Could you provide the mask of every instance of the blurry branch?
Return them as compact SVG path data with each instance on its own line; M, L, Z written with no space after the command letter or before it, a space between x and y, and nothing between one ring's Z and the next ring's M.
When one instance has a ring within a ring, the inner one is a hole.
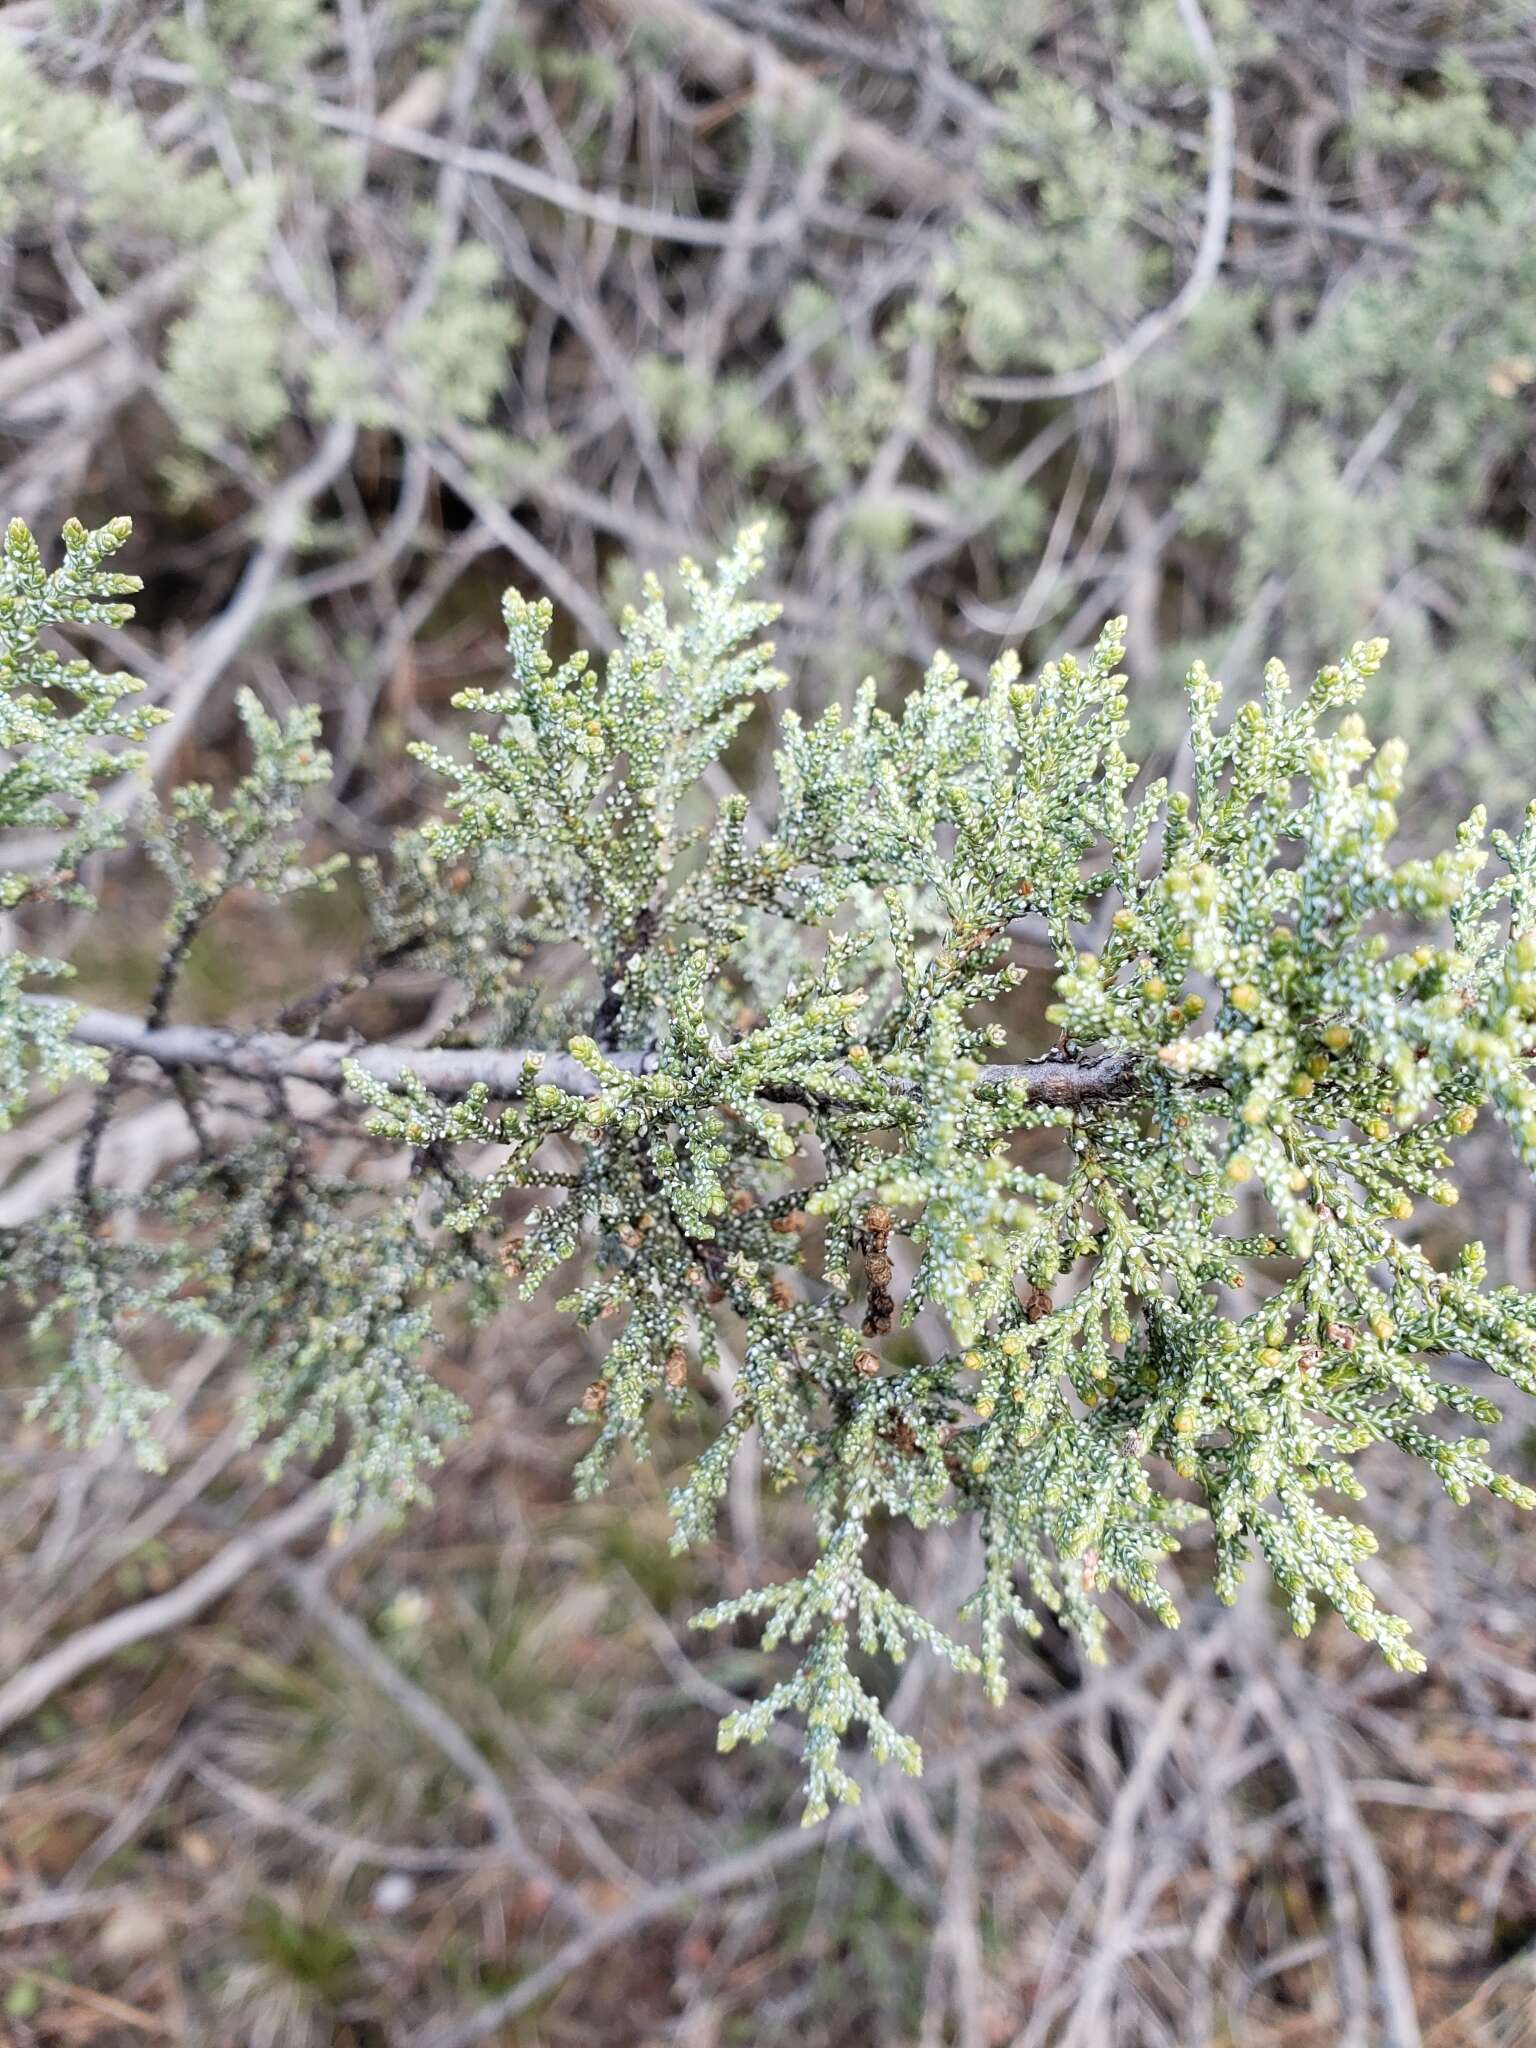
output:
M236 1586L251 1570L333 1512L333 1500L324 1484L308 1490L290 1505L232 1538L212 1558L174 1589L113 1614L77 1632L46 1655L23 1667L0 1691L0 1734L36 1711L55 1693L98 1663L124 1649L184 1626Z
M590 643L605 654L617 646L617 636L601 605L550 549L546 548L526 526L514 518L477 479L469 467L440 443L431 449L432 467L470 506L488 533L545 587L580 624Z
M298 1080L332 1088L343 1084L345 1063L353 1062L374 1079L394 1085L409 1073L438 1094L459 1096L480 1085L497 1097L514 1098L525 1093L532 1082L586 1098L600 1091L595 1075L568 1052L536 1049L419 1048L382 1042L350 1044L343 1041L298 1039L281 1033L188 1025L153 1027L126 1013L88 1009L77 1018L72 1031L76 1042L151 1060L165 1069L211 1069L254 1081ZM1125 1093L1134 1080L1137 1062L1133 1054L1118 1051L1089 1059L1053 1059L983 1067L981 1084L1022 1086L1029 1103L1060 1106L1107 1099ZM605 1052L604 1060L628 1075L642 1076L659 1071L662 1055L653 1051Z
M199 264L206 260L206 252L187 253L160 267L94 311L83 313L26 346L15 350L0 365L0 406L8 405L40 385L53 383L91 357L103 345L128 332L134 324L162 310L194 276Z
M945 2033L946 2007L952 2008L956 2022L958 2048L980 2048L987 2037L981 1999L986 1979L981 1940L977 1886L977 1853L979 1774L971 1760L957 1775L954 1823L950 1836L941 1917L931 1946L921 2048L940 2048Z
M1421 2038L1390 1883L1375 1843L1340 1764L1336 1743L1327 1720L1282 1664L1275 1663L1273 1680L1261 1679L1256 1688L1257 1702L1298 1785L1309 1785L1331 1903L1330 1940L1336 1950L1348 1944L1354 1949L1347 1962L1336 1958L1335 1977L1346 2010L1353 1997L1363 2029L1379 2017L1382 2038L1397 2048L1417 2048Z
M474 1787L493 1838L508 1862L526 1878L545 1888L567 1918L582 1927L592 1924L593 1912L529 1843L515 1815L506 1788L491 1763L449 1713L400 1668L376 1642L363 1625L334 1599L323 1582L329 1561L323 1553L314 1565L302 1566L286 1560L280 1566L282 1576L308 1615L327 1633L350 1665L357 1667Z
M98 1161L101 1178L119 1193L142 1191L163 1171L195 1152L196 1140L181 1102L168 1098L151 1103L142 1111L119 1117L103 1135ZM0 1188L0 1230L18 1228L70 1194L82 1131L43 1138L35 1157ZM218 1140L236 1135L240 1126L221 1106L205 1118L205 1129Z
M400 152L508 186L526 196L608 228L662 240L705 247L724 247L736 239L735 227L630 202L608 192L594 192L503 151L448 142L421 128L404 126L319 97L307 98L297 108L291 96L255 80L232 78L222 82L220 91L243 104L302 112L323 127L358 138L378 149ZM123 74L146 83L194 87L199 80L194 66L170 60L140 57L121 67ZM752 237L764 246L776 245L786 224L777 214L759 223ZM86 54L89 47L61 37L59 45Z
M32 1929L59 1925L71 1919L108 1916L118 1907L141 1896L140 1886L133 1883L67 1892L53 1892L0 1908L0 1934L10 1934Z
M964 379L964 389L974 397L1025 402L1080 396L1117 381L1189 316L1217 279L1224 256L1231 216L1235 137L1235 102L1199 0L1177 0L1179 14L1208 79L1210 110L1209 171L1200 239L1190 275L1173 299L1141 321L1118 345L1090 366L1042 376L975 376Z
M1400 256L1411 256L1416 248L1412 238L1364 218L1324 206L1302 207L1281 202L1230 199L1229 210L1231 220L1243 224L1271 227L1291 227L1303 229L1310 234L1335 236Z
M496 1849L462 1849L454 1847L379 1842L363 1834L346 1833L226 1771L211 1758L195 1755L189 1767L195 1778L257 1828L277 1831L309 1844L351 1865L370 1864L398 1871L427 1872L475 1870L503 1859Z
M155 731L146 749L152 768L157 769L169 759L206 696L266 614L313 504L339 476L353 454L358 429L350 421L332 421L310 459L275 488L259 514L261 541L226 608L198 633L171 685L170 718ZM127 801L134 800L134 785L128 785Z
M743 1849L707 1863L685 1877L658 1885L571 1937L547 1962L522 1978L512 1989L459 2020L422 2035L420 2048L469 2048L544 2000L585 1964L632 1936L687 1909L765 1879L809 1854L831 1855L843 1841L859 1835L901 1801L907 1786L869 1790L860 1805L841 1808L821 1827L788 1826ZM1112 1672L1095 1671L1088 1683L1047 1703L1016 1714L1010 1729L939 1758L924 1774L924 1789L931 1793L1004 1758L1042 1746L1065 1727L1126 1697L1174 1652L1168 1638L1150 1638L1142 1652Z
M865 117L849 113L807 71L785 59L766 39L746 32L694 0L598 0L602 11L627 28L659 31L672 41L683 62L723 93L756 83L759 93L795 115L832 123L839 152L878 180L887 192L924 207L961 206L975 201L975 181L968 172L953 168Z
M594 192L504 152L442 142L426 131L385 125L328 102L315 102L309 110L322 125L364 138L376 146L412 154L505 184L531 198L544 200L563 212L587 218L601 226L657 239L705 247L723 247L734 239L733 229L698 217L671 213L659 208L638 205L606 192ZM783 233L784 222L776 214L754 230L754 239L767 247L777 243Z

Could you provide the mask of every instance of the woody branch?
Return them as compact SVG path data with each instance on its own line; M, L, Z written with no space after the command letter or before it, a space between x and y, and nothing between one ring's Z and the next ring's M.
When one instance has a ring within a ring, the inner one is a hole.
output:
M78 1043L149 1060L165 1070L210 1070L254 1081L298 1080L333 1088L344 1084L344 1063L353 1062L373 1079L396 1084L409 1072L436 1094L458 1096L479 1085L496 1097L517 1098L534 1082L580 1096L596 1095L601 1084L569 1051L545 1049L418 1048L385 1041L363 1042L300 1038L277 1032L191 1025L151 1026L136 1017L104 1009L88 1009L78 1015L71 1033ZM979 1085L1018 1085L1031 1105L1067 1107L1105 1100L1126 1093L1134 1083L1138 1062L1133 1053L1113 1052L1091 1056L983 1066ZM637 1077L658 1071L663 1061L656 1051L605 1052L607 1064ZM798 1089L781 1099L799 1101L819 1099ZM848 1068L849 1087L854 1087L854 1069Z

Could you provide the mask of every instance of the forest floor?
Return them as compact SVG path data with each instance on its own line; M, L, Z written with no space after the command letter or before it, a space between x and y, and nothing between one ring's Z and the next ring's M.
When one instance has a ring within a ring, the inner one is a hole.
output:
M798 1535L738 1491L714 1552L680 1560L669 1552L664 1471L637 1464L598 1502L572 1502L570 1407L588 1371L583 1339L537 1304L446 1357L442 1369L475 1418L440 1474L434 1508L331 1541L312 1486L270 1490L240 1439L211 1350L179 1369L169 1478L149 1479L116 1451L77 1456L23 1424L0 1455L4 1556L0 1668L30 1687L0 1761L0 2024L14 2043L218 2042L269 2048L469 2043L758 2044L1215 2044L1331 2048L1344 2041L1505 2048L1536 2041L1536 1561L1513 1510L1450 1514L1427 1496L1393 1500L1379 1583L1414 1619L1431 1612L1429 1678L1395 1677L1332 1621L1298 1644L1263 1601L1227 1612L1201 1599L1199 1546L1184 1565L1186 1625L1174 1634L1119 1613L1109 1666L1086 1672L1062 1638L1020 1652L1017 1690L1000 1712L922 1660L899 1676L895 1711L929 1758L921 1781L876 1777L862 1805L817 1830L797 1826L795 1756L775 1747L717 1758L714 1719L771 1667L749 1641L699 1637L688 1621L716 1587L740 1588ZM959 1537L909 1554L942 1603L969 1563Z

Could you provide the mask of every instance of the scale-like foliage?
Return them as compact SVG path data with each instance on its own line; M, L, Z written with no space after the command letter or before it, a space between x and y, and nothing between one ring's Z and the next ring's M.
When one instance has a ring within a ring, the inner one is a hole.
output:
M75 872L84 858L117 837L117 820L97 806L97 784L133 764L121 743L133 744L165 714L124 700L142 687L132 675L99 673L84 659L67 659L46 641L50 629L120 623L131 615L131 606L114 601L139 589L139 579L103 567L130 532L125 519L90 533L73 520L64 528L65 561L50 574L27 527L12 520L0 545L0 830L58 834L50 859L39 873L0 873L0 913L49 897L88 904ZM97 1057L69 1040L67 1012L28 1000L23 991L28 978L67 973L59 963L9 949L0 954L0 1129L6 1128L26 1098L25 1062L34 1057L53 1083L98 1069Z
M708 576L685 563L678 610L651 584L605 666L549 654L550 606L507 597L508 685L458 700L477 723L462 751L419 750L448 788L447 808L370 877L377 960L409 953L467 990L454 1041L495 1049L586 1026L523 1060L517 1087L448 1094L347 1069L374 1132L410 1161L401 1184L337 1182L310 1163L284 1097L258 1141L199 1160L135 1202L174 1221L154 1252L84 1228L112 1202L97 1189L18 1235L17 1270L47 1325L73 1316L82 1367L53 1382L68 1424L84 1430L125 1310L247 1335L278 1452L321 1449L346 1419L341 1505L412 1494L454 1410L415 1361L447 1289L489 1308L507 1275L526 1293L578 1260L570 1313L613 1334L572 1420L592 1437L578 1472L585 1491L725 1371L735 1402L672 1497L679 1546L706 1542L737 1451L752 1431L770 1484L803 1491L818 1535L813 1562L700 1617L705 1626L759 1617L768 1643L799 1647L794 1674L724 1724L722 1743L759 1739L789 1709L807 1719L808 1818L858 1790L839 1753L855 1722L875 1754L917 1769L917 1750L881 1713L867 1661L930 1648L1004 1696L1006 1639L1052 1609L1099 1655L1106 1588L1178 1619L1160 1568L1188 1525L1208 1519L1222 1596L1260 1559L1304 1634L1324 1600L1398 1668L1419 1668L1406 1621L1380 1611L1360 1568L1375 1539L1338 1505L1364 1496L1357 1459L1380 1443L1424 1461L1458 1502L1478 1487L1528 1507L1536 1496L1438 1418L1496 1419L1460 1369L1468 1359L1536 1391L1536 1301L1485 1286L1480 1248L1445 1257L1414 1233L1415 1203L1453 1203L1452 1152L1485 1108L1536 1166L1536 818L1512 841L1474 817L1435 859L1392 858L1404 747L1371 745L1354 710L1386 648L1367 641L1297 694L1278 665L1223 724L1220 687L1198 664L1188 677L1189 792L1145 785L1126 753L1122 621L1027 685L1008 656L978 691L942 655L895 715L866 684L849 713L784 724L772 816L721 790L720 754L777 675L747 583L758 566L752 534ZM222 849L213 874L188 869L173 822L151 838L175 885L169 957L236 874L272 892L299 879L284 822L321 767L305 726L285 731L249 711L257 767L226 808L201 791L174 807ZM881 1524L977 1523L985 1562L956 1640L902 1601L883 1576ZM1053 952L1055 1050L1028 1062L1018 1041L1021 937ZM546 1191L510 1236L503 1201L526 1188Z

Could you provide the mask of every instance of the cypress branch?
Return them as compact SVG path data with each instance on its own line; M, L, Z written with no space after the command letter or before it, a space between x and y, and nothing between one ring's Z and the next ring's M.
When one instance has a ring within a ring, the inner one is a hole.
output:
M1145 785L1128 755L1122 620L1027 684L1006 654L979 692L941 655L893 717L866 683L847 712L782 722L775 803L715 798L720 758L761 694L777 688L750 534L708 574L685 562L677 604L652 580L604 665L550 654L551 607L507 593L508 687L461 694L461 741L414 751L445 792L440 812L361 870L370 927L359 967L292 1011L310 1019L393 960L454 986L487 1045L422 1049L174 1023L178 972L234 890L277 898L331 885L336 864L306 855L305 802L329 770L308 711L278 721L243 699L252 766L225 796L194 783L147 807L143 842L169 893L161 971L142 1019L33 993L58 964L19 950L0 959L0 1116L24 1113L41 1085L95 1079L75 1195L0 1237L0 1262L52 1364L34 1402L76 1442L122 1431L153 1461L156 1393L126 1351L144 1326L241 1340L272 1467L344 1444L330 1483L339 1513L418 1498L462 1412L428 1367L440 1335L573 1265L567 1312L606 1337L570 1419L590 1439L575 1476L587 1494L671 1412L701 1407L717 1426L670 1495L678 1547L704 1544L749 1431L768 1484L803 1495L817 1531L815 1560L699 1616L701 1626L757 1619L766 1649L794 1646L786 1674L722 1724L721 1744L761 1740L783 1712L804 1717L808 1818L858 1793L842 1745L857 1725L876 1759L921 1763L869 1684L870 1660L922 1647L1006 1697L1007 1643L1053 1611L1099 1656L1107 1588L1177 1622L1171 1562L1196 1523L1224 1600L1258 1562L1303 1634L1325 1601L1398 1669L1422 1667L1406 1621L1381 1609L1364 1572L1378 1539L1335 1504L1365 1497L1355 1461L1379 1445L1421 1462L1459 1504L1479 1489L1526 1507L1536 1494L1487 1462L1494 1401L1442 1363L1470 1359L1522 1394L1536 1393L1536 1300L1487 1283L1483 1249L1414 1230L1416 1203L1454 1204L1456 1151L1486 1108L1526 1166L1536 1166L1536 806L1518 836L1487 832L1480 811L1431 859L1393 857L1405 748L1373 745L1353 708L1387 651L1364 641L1297 694L1279 665L1224 725L1221 685L1196 663L1186 681L1192 792ZM0 879L0 900L45 929L54 898L82 902L79 862L115 837L92 800L151 722L123 678L54 655L47 629L120 618L122 524L67 533L58 571L15 524L0 555L0 819L63 849L52 873ZM101 1185L99 1158L129 1061L142 1055L171 1076L196 1154L139 1193ZM983 1570L954 1635L900 1595L871 1531L893 1517L920 1528L965 1517L979 1525ZM339 1175L279 1084L292 1078L346 1091L406 1169L387 1179ZM1075 1056L997 1065L1018 1026L1013 930L1026 915L1049 942L1054 999L1045 1013ZM214 1141L196 1073L229 1073L265 1088L271 1115L246 1138Z

